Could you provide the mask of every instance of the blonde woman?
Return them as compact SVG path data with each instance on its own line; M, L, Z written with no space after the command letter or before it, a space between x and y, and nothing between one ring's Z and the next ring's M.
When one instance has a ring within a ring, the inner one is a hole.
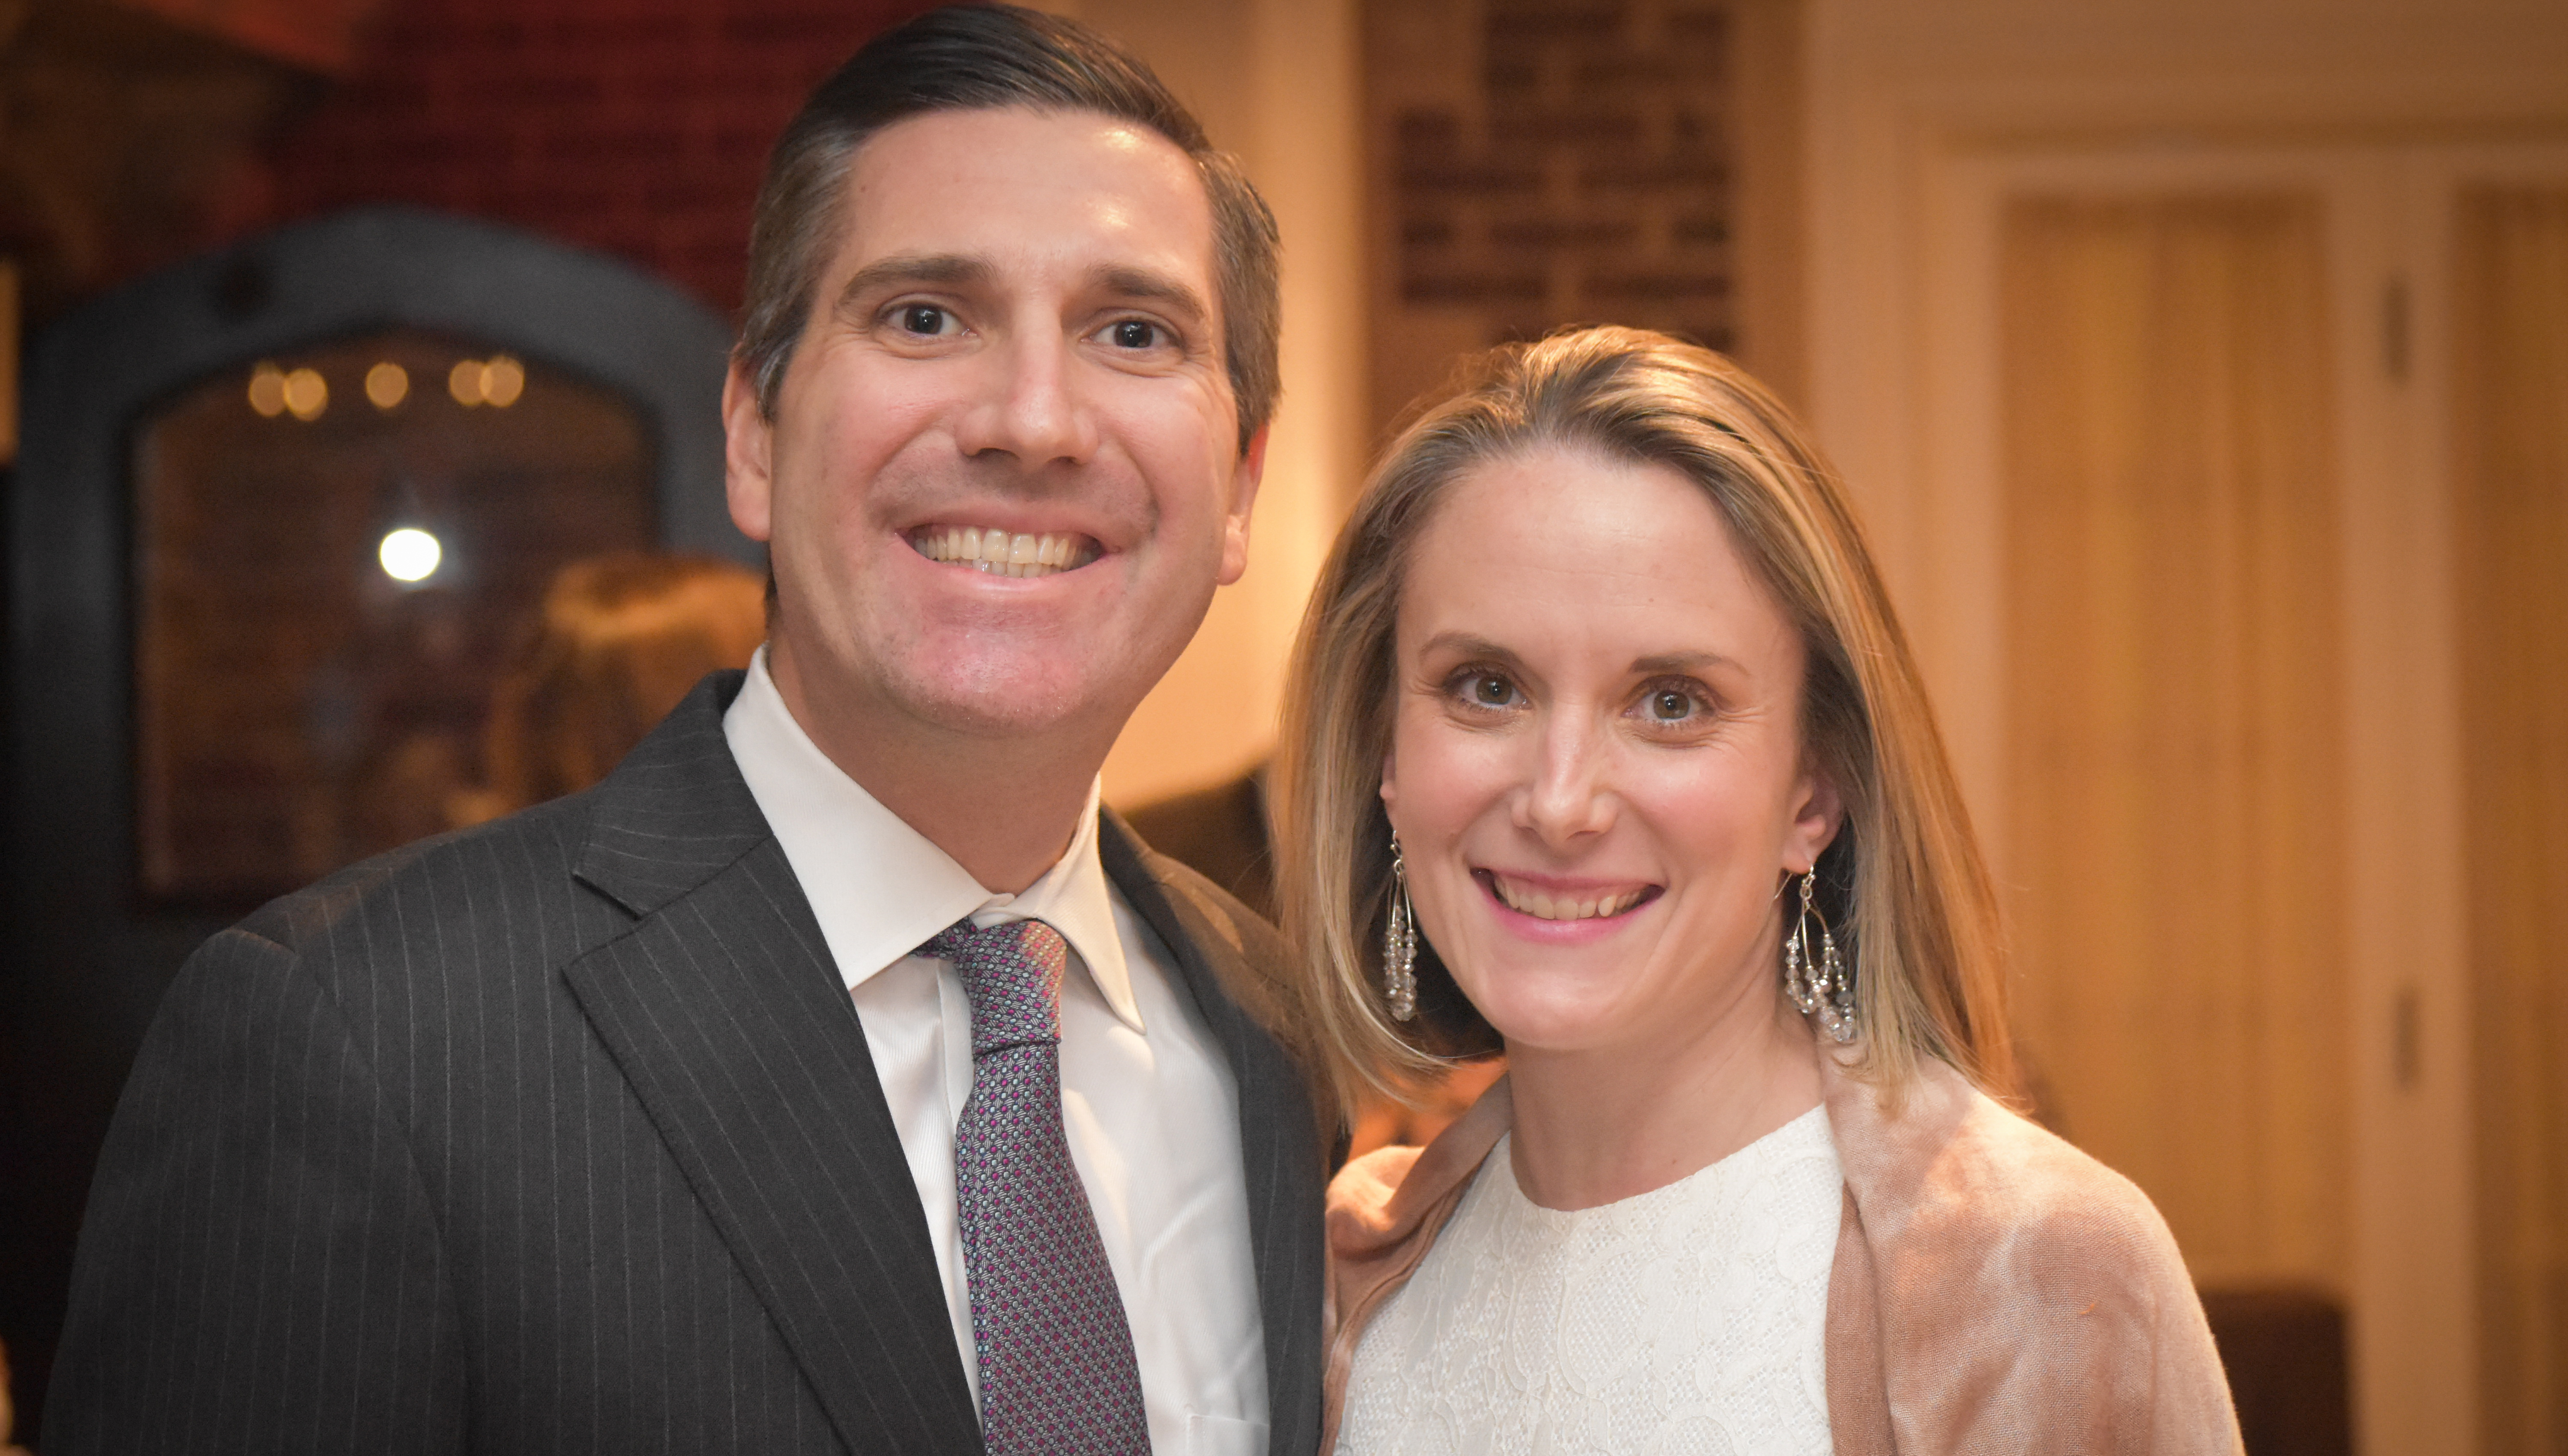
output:
M1497 352L1393 446L1337 543L1301 632L1282 762L1281 889L1343 1097L1415 1086L1451 1055L1503 1044L1510 1072L1427 1149L1383 1149L1348 1166L1330 1195L1334 1298L1328 1417L1337 1451L2234 1452L2238 1431L2202 1312L2165 1225L2136 1188L2003 1105L2013 1077L1990 888L1912 661L1842 489L1777 402L1722 358L1652 333L1597 328Z

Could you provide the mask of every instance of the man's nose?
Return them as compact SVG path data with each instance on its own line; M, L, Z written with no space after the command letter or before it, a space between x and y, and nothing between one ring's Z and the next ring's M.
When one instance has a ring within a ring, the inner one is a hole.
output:
M967 456L995 452L1011 455L1023 466L1040 466L1059 460L1082 461L1092 456L1096 442L1096 423L1081 390L1074 342L1054 329L1014 330L1002 345L985 353L986 368L976 383L976 397L962 414L956 444Z
M1514 818L1517 826L1533 833L1551 848L1567 850L1582 838L1602 832L1613 824L1617 800L1611 781L1609 750L1599 731L1574 716L1553 717L1528 745L1531 755L1524 782L1515 797Z

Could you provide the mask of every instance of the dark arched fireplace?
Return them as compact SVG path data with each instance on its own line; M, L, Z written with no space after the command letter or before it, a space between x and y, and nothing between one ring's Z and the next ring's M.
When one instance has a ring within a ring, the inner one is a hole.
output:
M31 350L10 528L8 969L0 996L0 1332L34 1375L46 1360L92 1157L117 1089L158 996L193 944L252 905L372 852L445 827L444 806L477 776L481 721L497 666L555 570L581 556L655 547L759 560L724 512L719 405L728 332L719 316L624 263L491 225L407 209L371 209L297 226L152 276L56 324Z

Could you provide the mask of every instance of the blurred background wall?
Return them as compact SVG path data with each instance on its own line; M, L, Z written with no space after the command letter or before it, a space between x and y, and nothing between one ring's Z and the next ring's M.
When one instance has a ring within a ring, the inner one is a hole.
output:
M2201 1285L2236 1308L2322 1311L2312 1339L2275 1345L2320 1404L2250 1411L2251 1450L2568 1452L2568 22L2552 0L1058 0L1147 55L1266 188L1287 234L1285 390L1250 564L1107 765L1109 797L1127 806L1234 780L1265 756L1299 606L1366 458L1460 351L1585 320L1652 324L1734 352L1807 413L1863 503L2005 886L2020 959L2017 999L2047 1120L2140 1183L2168 1214ZM614 256L719 312L736 307L749 204L765 148L811 81L915 0L20 0L0 5L0 240L32 331L209 249L358 203L421 203ZM117 974L17 963L0 972L1 1335L17 1355L19 1408L34 1415L90 1144L170 956ZM81 1019L79 1070L35 1050ZM12 853L84 827L13 823Z
M2568 1450L2568 1115L2563 865L2554 826L2562 795L2561 625L2568 269L2568 9L2531 0L2192 3L1810 0L1805 9L1808 407L1870 514L2009 896L2020 963L2019 1016L2068 1132L2152 1193L2205 1285L2283 1282L2332 1291L2350 1310L2360 1439L2370 1451Z

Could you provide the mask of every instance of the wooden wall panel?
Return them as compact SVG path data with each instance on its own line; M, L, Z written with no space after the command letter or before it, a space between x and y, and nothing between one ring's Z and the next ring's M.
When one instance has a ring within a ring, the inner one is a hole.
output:
M2475 1051L2484 1412L2490 1453L2568 1453L2568 189L2488 188L2463 193L2456 228L2454 465L2460 640Z
M2073 1140L2139 1182L2167 1216L2200 1282L2304 1281L2343 1292L2349 1243L2349 1092L2344 946L2339 533L2320 203L2275 194L2111 200L2018 198L2003 218L2002 338L2011 908L2018 947L2020 1020L2055 1115Z

